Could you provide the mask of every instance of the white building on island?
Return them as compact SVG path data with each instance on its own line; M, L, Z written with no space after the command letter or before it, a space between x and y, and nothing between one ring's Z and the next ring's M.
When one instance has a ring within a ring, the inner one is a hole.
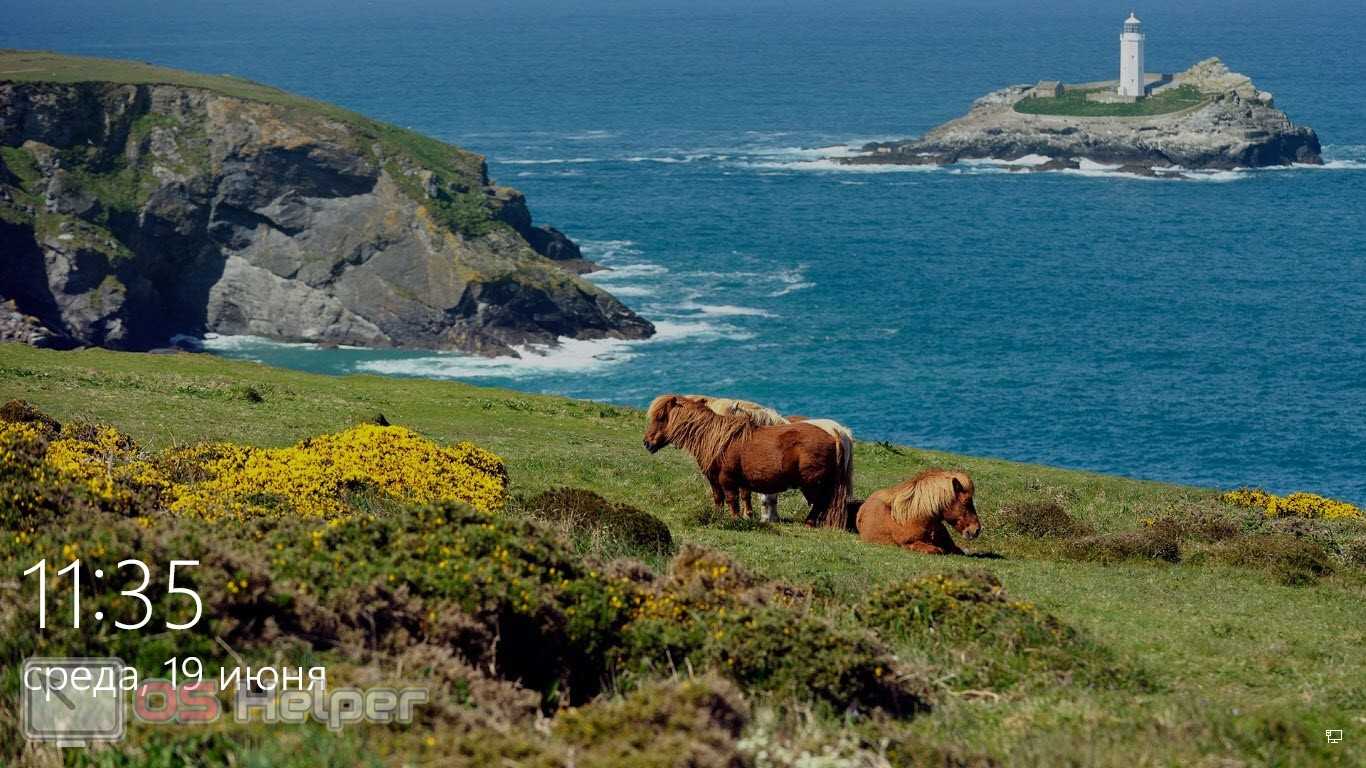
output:
M1144 56L1145 36L1142 31L1141 21L1132 12L1125 22L1121 36L1121 61L1118 94L1123 97L1142 98L1145 94L1145 67Z

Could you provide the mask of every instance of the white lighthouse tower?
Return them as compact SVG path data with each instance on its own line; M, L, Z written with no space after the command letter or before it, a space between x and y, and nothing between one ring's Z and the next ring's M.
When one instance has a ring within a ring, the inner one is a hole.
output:
M1142 31L1141 21L1132 12L1125 22L1121 36L1121 64L1118 91L1119 96L1141 98L1145 93L1145 69L1144 54L1145 36Z

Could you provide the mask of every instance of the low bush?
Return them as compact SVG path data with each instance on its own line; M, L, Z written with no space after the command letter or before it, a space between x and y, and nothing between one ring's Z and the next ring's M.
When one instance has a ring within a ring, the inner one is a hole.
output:
M854 609L861 622L929 657L932 663L952 671L952 686L1003 690L1030 683L1046 686L1077 679L1091 685L1147 687L1145 675L1119 665L1109 651L1031 603L1011 599L994 576L982 571L963 571L896 582L872 591Z
M992 522L1006 532L1033 538L1066 538L1089 534L1093 531L1090 526L1072 517L1056 502L1035 501L1007 505L998 510Z
M652 683L624 697L599 702L561 714L554 722L552 735L575 748L574 764L607 768L667 768L678 765L693 768L727 768L744 764L736 742L749 719L749 708L733 684L714 676Z
M840 626L811 610L803 593L789 586L757 579L721 553L689 546L676 557L666 577L642 589L625 634L626 646L621 655L621 667L642 674L668 674L686 666L715 669L747 689L792 696L832 709L884 710L905 715L926 707L925 686L894 659L886 647L865 629Z
M1227 541L1192 556L1191 562L1210 562L1265 571L1273 576L1281 583L1290 586L1309 584L1333 572L1334 568L1328 552L1321 546L1307 539L1281 533L1251 535Z
M535 516L567 527L573 535L590 539L606 539L605 548L615 554L634 554L665 555L673 552L674 544L668 526L656 517L627 504L613 502L590 490L564 487L553 489L519 502L519 506Z
M1153 525L1135 530L1093 535L1067 540L1063 552L1066 556L1079 560L1109 563L1133 560L1153 560L1175 563L1181 560L1180 532L1177 526L1169 524Z
M55 437L61 429L61 424L54 419L42 412L29 402L22 400L11 400L0 406L0 422L34 424L46 437Z
M1261 521L1245 521L1234 518L1225 513L1200 506L1192 505L1177 507L1149 523L1152 528L1170 531L1177 539L1198 541L1209 543L1223 541L1237 537L1256 527Z

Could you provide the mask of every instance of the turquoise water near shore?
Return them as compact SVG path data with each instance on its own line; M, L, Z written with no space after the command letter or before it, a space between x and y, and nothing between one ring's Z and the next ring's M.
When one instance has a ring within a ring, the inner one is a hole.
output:
M537 221L561 227L611 270L592 277L657 324L661 333L647 342L581 342L495 361L430 352L321 349L239 338L210 340L213 351L307 370L453 378L639 405L661 391L700 391L757 399L787 411L838 418L863 437L1178 482L1314 490L1366 503L1366 103L1361 98L1366 11L1360 2L1147 2L1137 8L1147 27L1149 70L1174 71L1214 54L1270 91L1294 120L1315 126L1326 146L1327 167L1220 173L1157 181L1093 172L1025 174L987 163L940 169L845 169L825 159L870 140L912 136L965 111L972 99L1002 85L1048 78L1091 80L1112 76L1120 23L1131 7L1089 2L817 3L677 4L610 2L500 5L397 0L386 3L54 3L17 0L7 10L0 46L141 59L164 65L240 75L337 103L486 153L495 179L526 191Z

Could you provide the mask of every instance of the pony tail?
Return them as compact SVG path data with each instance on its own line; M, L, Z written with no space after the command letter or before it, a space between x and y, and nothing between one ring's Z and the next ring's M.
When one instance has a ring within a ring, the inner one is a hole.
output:
M834 440L836 449L836 461L840 468L840 476L823 517L823 526L845 530L850 528L847 511L847 503L851 495L853 471L852 466L852 445L841 435L836 435Z
M856 532L856 517L852 518L848 517L847 505L850 500L854 498L854 476L853 445L852 438L844 445L845 451L844 460L843 487L844 499L841 506L845 509L846 522L845 529ZM845 442L843 435L841 442Z

